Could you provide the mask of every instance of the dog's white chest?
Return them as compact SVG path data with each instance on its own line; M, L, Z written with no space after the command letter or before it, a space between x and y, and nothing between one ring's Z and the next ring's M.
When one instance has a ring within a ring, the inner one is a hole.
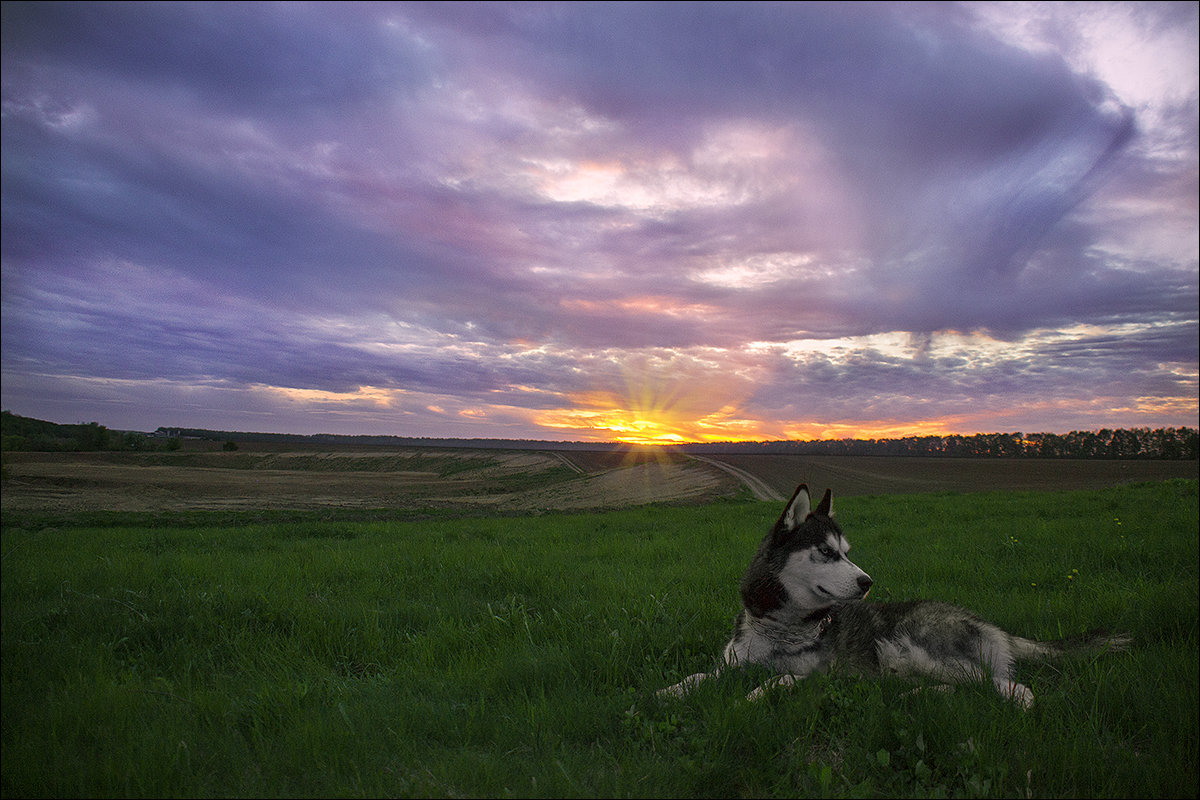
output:
M738 637L728 643L723 656L725 663L730 666L745 666L751 664L758 664L769 667L774 671L802 676L827 668L829 661L828 650L819 646L816 627L811 628L813 635L800 638L772 636L751 626Z

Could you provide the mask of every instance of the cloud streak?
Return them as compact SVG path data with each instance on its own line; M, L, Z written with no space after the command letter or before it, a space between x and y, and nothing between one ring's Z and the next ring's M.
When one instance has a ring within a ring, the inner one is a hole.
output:
M21 414L142 429L171 425L289 431L562 438L772 438L826 431L959 431L1197 424L1197 12L1185 4L1027 7L1021 4L94 4L5 4L3 118L3 405Z

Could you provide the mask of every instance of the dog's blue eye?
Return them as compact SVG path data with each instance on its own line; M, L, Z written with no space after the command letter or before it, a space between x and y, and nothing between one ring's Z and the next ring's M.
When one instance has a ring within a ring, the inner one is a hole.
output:
M826 545L821 545L818 549L821 554L826 558L833 559L837 557L837 553L830 547Z

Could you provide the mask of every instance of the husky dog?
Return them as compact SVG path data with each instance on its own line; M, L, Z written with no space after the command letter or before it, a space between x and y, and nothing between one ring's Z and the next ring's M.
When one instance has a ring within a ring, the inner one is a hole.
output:
M990 680L1000 694L1026 709L1033 704L1033 693L1014 678L1017 659L1045 660L1071 651L1124 650L1128 637L1091 634L1078 638L1044 642L1014 636L956 606L934 601L863 603L874 581L847 557L850 547L833 514L830 490L813 510L807 485L801 483L754 557L740 584L743 609L736 618L733 634L715 672L695 674L658 693L681 696L725 668L758 664L778 674L753 691L748 698L756 701L770 688L790 685L812 673L835 665L852 673L922 675L952 684Z

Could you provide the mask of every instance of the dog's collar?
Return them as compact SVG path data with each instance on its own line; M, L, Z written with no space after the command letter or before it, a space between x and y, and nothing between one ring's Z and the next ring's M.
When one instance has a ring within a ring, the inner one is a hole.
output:
M805 618L804 622L816 622L817 626L817 637L822 636L832 624L836 606L830 606L825 608L816 610Z

